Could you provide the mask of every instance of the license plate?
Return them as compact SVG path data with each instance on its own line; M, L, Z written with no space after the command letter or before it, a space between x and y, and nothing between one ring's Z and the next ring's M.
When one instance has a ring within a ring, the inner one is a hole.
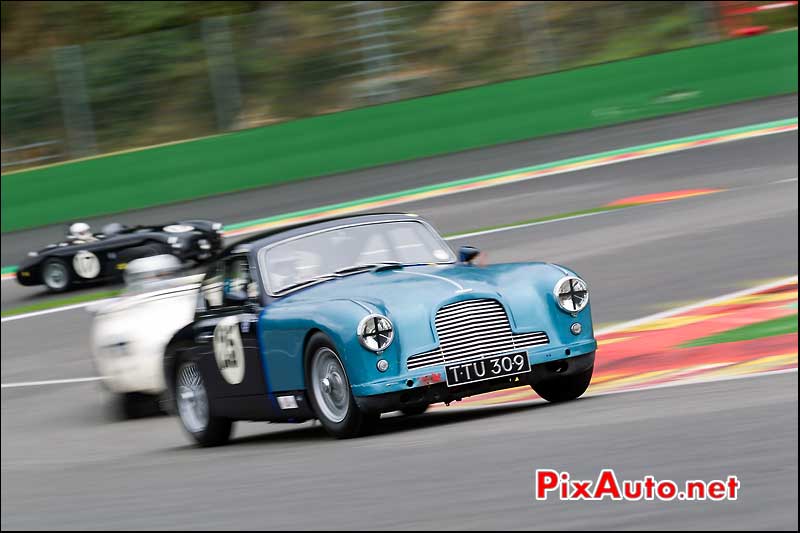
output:
M447 385L451 387L507 376L529 372L530 364L526 353L510 354L490 357L478 360L445 366Z

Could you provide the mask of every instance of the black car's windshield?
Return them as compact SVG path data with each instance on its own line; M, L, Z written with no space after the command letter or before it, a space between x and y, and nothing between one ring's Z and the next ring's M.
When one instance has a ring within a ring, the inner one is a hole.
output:
M307 285L315 281L387 266L454 262L456 257L442 239L425 224L412 220L372 223L334 228L285 241L263 250L260 256L265 271L270 292L276 294Z

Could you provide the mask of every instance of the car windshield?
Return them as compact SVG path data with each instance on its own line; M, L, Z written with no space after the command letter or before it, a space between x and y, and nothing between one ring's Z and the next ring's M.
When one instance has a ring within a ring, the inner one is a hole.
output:
M435 263L450 263L456 261L452 251L429 226L417 221L391 221L338 227L288 240L262 250L260 257L266 273L269 291L276 294L313 283L317 281L356 273L372 268Z

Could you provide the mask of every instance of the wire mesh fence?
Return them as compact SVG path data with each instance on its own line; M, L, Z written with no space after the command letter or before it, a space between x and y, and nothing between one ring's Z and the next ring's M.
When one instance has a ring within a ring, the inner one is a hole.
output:
M0 113L2 134L2 167L4 172L7 168L35 165L60 160L68 156L68 149L62 144L65 137L64 124L54 66L54 62L47 52L11 61L4 62L2 66L2 113Z
M345 2L263 2L260 9L246 14L206 19L197 24L121 39L55 48L46 52L2 62L2 129L3 171L61 160L186 139L426 95L702 44L739 35L743 28L758 32L797 26L797 2L783 2L789 9L758 8L773 5L767 2L526 2L514 1L428 2L353 1Z

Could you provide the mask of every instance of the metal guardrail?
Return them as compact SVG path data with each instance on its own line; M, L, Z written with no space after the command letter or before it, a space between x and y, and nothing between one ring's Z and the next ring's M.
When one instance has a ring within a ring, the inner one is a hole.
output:
M13 167L25 166L55 160L61 159L65 156L61 150L57 154L50 154L22 159L9 161L2 161L2 168L5 169ZM42 141L14 147L4 148L1 151L4 160L7 155L30 150L34 150L51 146L63 145L63 142L59 140L50 140L48 141Z

